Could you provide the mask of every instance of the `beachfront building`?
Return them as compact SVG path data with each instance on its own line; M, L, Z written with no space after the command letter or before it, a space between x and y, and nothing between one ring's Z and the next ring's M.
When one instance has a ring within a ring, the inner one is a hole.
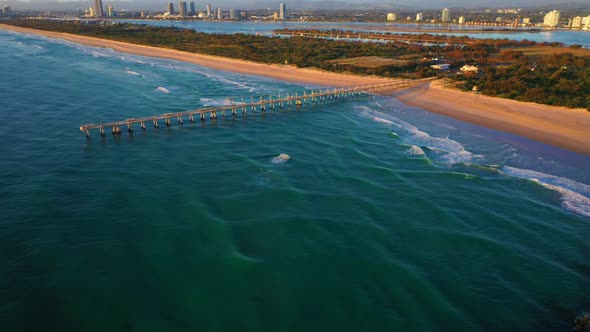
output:
M217 8L217 18L218 20L222 20L223 19L223 15L222 10L221 8Z
M282 20L286 20L286 15L287 15L286 11L286 7L285 3L280 3L279 12L279 19Z
M574 29L578 29L582 28L582 17L580 16L575 16L571 21L571 28Z
M396 21L397 17L395 13L388 13L386 17L387 21L393 22Z
M465 24L465 18L464 16L460 16L458 20L458 24Z
M99 18L104 16L102 1L103 0L95 0L95 5L94 16Z
M544 18L543 25L547 27L557 27L559 24L561 18L560 13L558 10L553 10L545 15Z
M443 23L447 23L451 21L451 19L450 10L448 8L444 8L442 11L441 20Z
M583 30L590 30L590 15L586 17L581 18L583 19L582 20L581 25Z
M416 16L416 21L418 22L423 21L423 13L421 12L419 13L417 13Z
M196 12L195 6L195 2L193 1L192 0L189 4L189 16L195 16Z
M95 10L94 6L93 6L89 7L87 18L88 17L95 17Z
M206 9L206 15L208 18L211 17L212 13L212 8L210 4L207 4Z
M173 3L168 3L167 8L167 9L169 15L174 15L174 8Z

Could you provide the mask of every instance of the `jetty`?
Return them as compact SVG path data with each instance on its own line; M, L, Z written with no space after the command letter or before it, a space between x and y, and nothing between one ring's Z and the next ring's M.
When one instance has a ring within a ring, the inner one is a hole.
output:
M120 135L123 129L131 134L134 130L134 125L139 125L140 130L146 130L148 125L158 129L161 121L167 127L171 127L173 122L183 125L185 119L192 123L197 119L202 122L206 121L208 115L211 120L217 119L218 114L222 117L230 116L237 117L239 113L246 115L249 111L253 113L271 111L288 107L298 107L312 103L321 103L346 100L355 97L374 94L399 88L403 88L434 80L436 78L423 78L425 79L402 80L376 84L314 91L310 93L304 92L301 96L297 93L284 96L261 95L256 98L252 96L249 102L244 102L242 97L238 103L234 97L225 98L226 104L219 106L202 108L174 113L168 113L138 118L129 118L114 122L95 124L87 124L80 126L80 130L90 140L92 130L98 130L99 134L104 137L109 129L113 135Z

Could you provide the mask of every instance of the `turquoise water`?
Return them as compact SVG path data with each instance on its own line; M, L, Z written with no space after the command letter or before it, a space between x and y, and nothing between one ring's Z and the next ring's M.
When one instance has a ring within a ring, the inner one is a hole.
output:
M180 21L174 20L170 21L152 20L116 20L120 22L139 24L143 24L168 27L173 26L209 33L239 33L271 35L273 30L286 28L293 29L314 29L327 30L331 29L354 30L356 26L363 31L385 32L382 30L370 30L369 27L379 27L386 28L388 24L353 22L245 22L209 21ZM559 42L569 45L579 44L586 48L590 48L590 31L552 30L537 32L496 32L474 33L468 31L474 28L465 27L461 29L457 27L453 28L453 31L445 31L445 27L437 25L422 25L426 28L441 28L441 33L431 32L426 32L433 34L441 34L459 36L466 36L474 38L483 38L521 40L528 40L538 42ZM410 25L396 24L397 27L407 26L414 29L417 25ZM423 32L403 32L403 33L418 34ZM391 33L402 33L398 31L394 31Z
M378 97L205 123L101 138L95 133L89 142L78 129L81 124L184 110L223 103L225 97L314 89L264 78L216 71L178 62L133 56L34 36L0 31L0 59L2 66L0 109L4 124L0 134L0 204L0 331L160 331L235 330L302 331L568 331L579 312L590 309L590 158L518 137L470 125L405 105L392 98Z

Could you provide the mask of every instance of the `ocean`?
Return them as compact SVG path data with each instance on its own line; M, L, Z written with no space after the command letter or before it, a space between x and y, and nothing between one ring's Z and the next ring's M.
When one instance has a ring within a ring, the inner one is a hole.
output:
M79 125L178 111L226 103L225 98L308 91L319 88L209 69L181 62L136 56L37 36L0 30L0 62L2 66L0 110L3 121L0 137L0 331L569 331L576 316L590 307L590 157L409 107L391 97L368 97L349 101L198 123L172 126L101 138L95 131L89 141L79 130Z

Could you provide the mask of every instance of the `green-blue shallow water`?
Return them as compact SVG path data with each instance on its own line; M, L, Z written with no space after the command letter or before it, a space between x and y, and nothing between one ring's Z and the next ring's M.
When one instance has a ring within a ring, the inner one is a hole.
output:
M590 158L408 107L391 98L379 97L218 121L140 132L102 139L95 132L88 143L78 128L81 124L178 111L223 103L225 97L302 91L313 88L250 76L220 72L178 62L138 57L39 37L0 31L1 95L0 176L0 331L568 331L579 312L590 309Z

